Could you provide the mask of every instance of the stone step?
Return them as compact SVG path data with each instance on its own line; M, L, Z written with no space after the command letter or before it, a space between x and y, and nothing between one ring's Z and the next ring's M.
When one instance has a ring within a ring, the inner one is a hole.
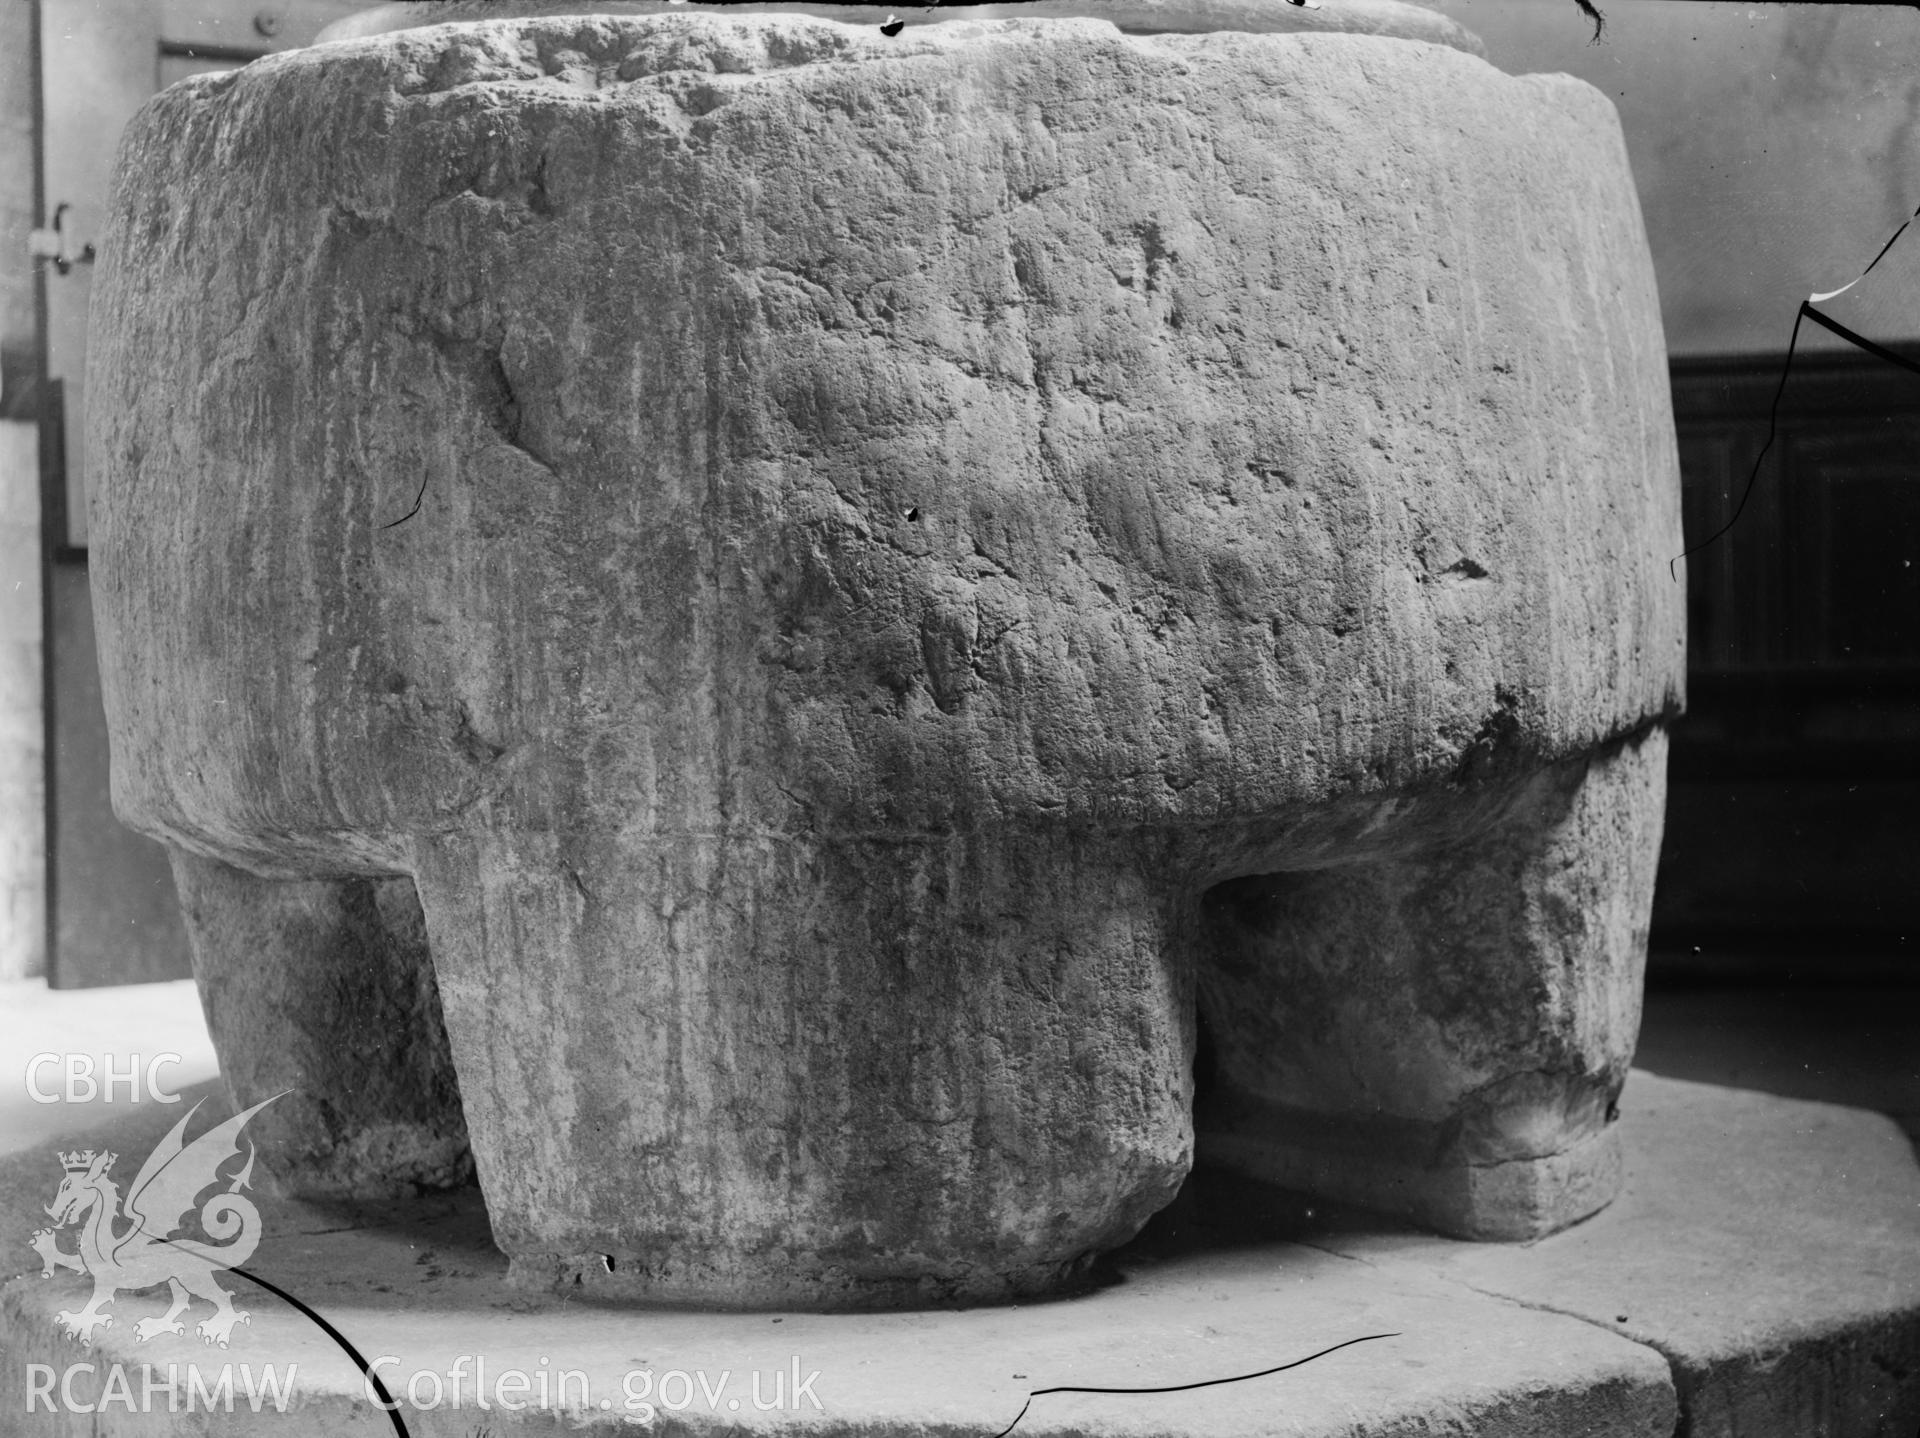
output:
M58 1332L56 1313L83 1305L88 1285L71 1273L39 1278L28 1242L62 1173L50 1145L0 1160L0 1249L14 1278L0 1292L1 1434L318 1434L505 1435L566 1426L711 1434L1042 1434L1339 1436L1442 1433L1714 1438L1910 1438L1920 1420L1920 1174L1905 1136L1877 1114L1635 1074L1623 1098L1626 1183L1617 1203L1571 1230L1525 1245L1452 1242L1222 1174L1204 1173L1078 1297L1006 1307L861 1315L727 1314L608 1307L509 1290L475 1193L360 1209L263 1200L264 1238L246 1267L325 1318L371 1362L400 1404L397 1423L370 1403L353 1363L312 1320L242 1276L219 1278L251 1316L222 1351L193 1335L210 1307L197 1299L182 1317L186 1332L138 1341L134 1324L163 1311L165 1290L123 1293L91 1349ZM60 1146L113 1146L129 1175L183 1110L147 1107ZM1347 1344L1282 1372L1159 1393L1041 1392L1061 1388L1174 1388L1271 1370ZM223 1370L237 1387L232 1412L209 1420L199 1389L218 1391ZM282 1412L259 1385L268 1365L291 1393ZM214 1094L190 1131L227 1110Z

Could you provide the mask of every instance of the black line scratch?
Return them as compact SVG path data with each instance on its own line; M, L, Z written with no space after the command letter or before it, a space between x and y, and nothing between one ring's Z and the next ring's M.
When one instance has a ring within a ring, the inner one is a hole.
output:
M1769 413L1768 436L1756 458L1746 486L1732 516L1713 534L1669 561L1670 577L1677 580L1677 563L1713 543L1729 532L1741 515L1757 481L1761 466L1776 437L1778 409L1789 378L1801 322L1809 319L1859 349L1901 369L1920 375L1920 364L1866 338L1814 309L1814 303L1836 298L1852 288L1871 273L1920 214L1919 207L1898 228L1871 261L1854 280L1834 291L1814 295L1802 301L1797 311L1778 386Z
M399 1412L400 1405L389 1393L379 1375L347 1337L321 1314L282 1288L248 1269L226 1264L224 1271L244 1278L280 1298L314 1323L354 1362L386 1410L398 1438L412 1438ZM175 1238L153 1233L143 1224L136 1225L145 1236L186 1252L194 1251ZM234 1182L234 1190L245 1183L247 1175L244 1171ZM246 1168L250 1172L254 1160L250 1157ZM293 1090L284 1090L273 1098L281 1097Z
M399 518L380 526L381 530L389 529L405 522L413 517L420 511L428 481L427 477L423 475L418 492L411 508Z
M388 1414L398 1438L410 1438L409 1431L400 1415L400 1404L391 1396L381 1379L354 1345L336 1328L312 1308L283 1289L254 1273L237 1266L225 1270L245 1278L281 1298L315 1323L349 1356L362 1373Z
M1761 466L1776 437L1778 409L1788 381L1801 322L1809 319L1867 353L1899 368L1920 375L1920 364L1854 332L1849 328L1815 310L1810 301L1803 301L1799 307L1777 389L1770 409L1767 439L1757 455L1744 490L1732 516L1714 533L1669 561L1670 577L1677 579L1677 563L1714 543L1731 530L1742 514L1759 476Z
M1129 1395L1174 1393L1252 1380L1295 1368L1354 1344L1400 1336L1396 1333L1365 1336L1344 1341L1303 1358L1253 1373L1167 1386L1122 1388L1118 1387L1060 1386L1031 1390L1019 1414L996 1438L1006 1438L1025 1416L1035 1398L1054 1393L1116 1394Z
M400 1405L387 1390L380 1376L345 1335L314 1309L284 1289L251 1271L237 1266L227 1266L224 1271L244 1278L280 1298L310 1320L332 1339L335 1343L357 1366L387 1412L398 1438L412 1438L400 1414ZM182 1244L171 1238L162 1237L158 1240L188 1252Z

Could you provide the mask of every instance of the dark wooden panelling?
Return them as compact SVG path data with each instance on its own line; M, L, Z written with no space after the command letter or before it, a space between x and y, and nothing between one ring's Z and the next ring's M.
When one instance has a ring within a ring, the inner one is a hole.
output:
M1675 726L1668 823L1655 915L1656 947L1718 935L1886 947L1920 939L1920 492L1920 378L1862 354L1799 358L1783 390L1780 357L1675 361L1672 378L1689 544L1699 544L1733 514L1764 449L1752 492L1733 530L1688 560L1690 644L1689 714ZM1769 413L1780 397L1773 443L1768 447Z
M1808 936L1886 950L1907 941L1920 949L1920 928L1913 927L1916 849L1913 815L1920 800L1920 782L1769 779L1708 779L1677 784L1670 799L1661 873L1661 939L1680 948L1705 940L1750 945Z

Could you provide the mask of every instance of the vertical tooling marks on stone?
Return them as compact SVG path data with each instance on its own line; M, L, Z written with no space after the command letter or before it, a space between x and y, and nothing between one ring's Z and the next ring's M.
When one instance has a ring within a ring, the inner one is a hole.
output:
M127 183L251 218L163 256L129 242L96 277L102 663L126 812L159 834L241 862L377 864L414 872L495 1232L525 1274L594 1253L594 1287L704 1303L843 1305L1037 1293L1133 1231L1187 1168L1195 895L1240 873L1304 872L1295 904L1217 965L1215 1037L1257 1107L1218 1130L1252 1166L1364 1189L1353 1144L1316 1146L1298 1113L1347 1135L1352 1056L1377 1055L1407 1123L1442 1124L1429 1073L1400 1074L1409 1031L1464 1094L1512 1072L1595 1073L1620 1050L1658 831L1654 770L1578 824L1529 793L1522 832L1388 851L1378 830L1415 802L1457 814L1541 762L1578 755L1652 713L1679 682L1682 595L1646 584L1678 523L1657 306L1617 132L1597 92L1514 79L1455 51L1340 36L1129 41L1104 25L952 26L925 56L732 74L712 66L587 92L544 66L756 34L748 52L812 21L710 16L626 22L627 48L581 49L577 18L472 33L544 32L522 81L396 98L393 69L457 39L443 31L288 56L228 93L225 164L197 166L135 123ZM1480 1089L1481 1129L1563 1147L1510 1204L1470 1165L1428 1174L1429 1219L1480 1232L1502 1212L1559 1224L1606 1197L1610 1159L1549 1086ZM1351 1041L1308 1092L1269 1071L1308 942ZM295 355L206 303L252 272L285 278L315 346ZM204 482L215 440L188 384L232 410L261 386L315 397L232 435L229 494ZM1563 292L1545 267L1508 265L1516 188L1543 240L1604 278ZM354 568L341 561L427 468L434 514ZM666 135L651 116L677 74L729 96L727 112ZM1413 1017L1396 1033L1340 1007L1355 933L1367 943L1369 992ZM1529 407L1473 405L1486 353L1541 377ZM248 707L257 741L242 755L191 684L197 665ZM204 583L207 551L267 555L274 586ZM301 665L314 615L372 683ZM1547 974L1566 972L1569 1045L1536 1044ZM1461 276L1414 325L1438 244ZM1422 591L1409 547L1422 533L1450 537ZM1453 782L1477 735L1490 767ZM321 766L300 747L313 731L337 737ZM1354 820L1299 839L1333 803ZM225 658L252 622L258 663ZM1300 261L1364 253L1349 274ZM372 693L389 668L420 689ZM1582 1197L1547 1202L1570 1170Z
M528 437L527 411L508 365L503 342L461 338L435 326L425 330L452 389L495 437L550 476L556 475L553 463ZM389 530L415 517L423 506L428 477L423 475L412 506L401 516L380 526Z
M436 331L430 331L435 347L446 362L451 376L463 386L465 397L482 420L503 442L531 459L543 469L552 471L551 459L528 441L528 413L508 366L503 346L458 339Z

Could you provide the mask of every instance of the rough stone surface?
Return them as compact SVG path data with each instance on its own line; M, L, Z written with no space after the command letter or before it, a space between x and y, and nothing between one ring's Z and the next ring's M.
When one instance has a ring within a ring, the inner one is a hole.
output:
M1214 1088L1197 1108L1201 1155L1279 1183L1400 1212L1462 1237L1532 1238L1600 1208L1619 1182L1613 1118L1636 1036L1664 790L1665 733L1657 731L1593 756L1549 767L1514 786L1492 827L1441 848L1377 852L1367 860L1232 881L1209 891L1200 1004L1212 1044Z
M903 16L877 5L790 3L689 4L683 0L417 0L402 0L369 8L329 25L319 35L320 40L350 39L435 24L542 15L578 15L582 10L621 15L656 15L714 11L730 14L781 14L814 16L872 28L889 19L908 26L967 20L1091 18L1105 19L1124 32L1142 34L1234 31L1256 33L1332 32L1374 34L1442 44L1484 57L1483 42L1452 19L1420 5L1396 0L1340 0L1334 4L1296 4L1289 0L1018 0L1011 4L968 4L961 8L910 7Z
M314 1196L407 1195L419 1187L446 1187L469 1181L473 1171L420 906L410 879L274 882L176 848L173 867L204 1011L237 1110L283 1094L253 1122L253 1133L276 1154L272 1176L294 1192Z
M1563 77L1507 77L1459 50L1363 35L1124 35L1096 20L947 22L891 36L814 18L685 14L432 27L296 52L168 90L130 128L96 289L93 562L119 812L181 850L286 883L409 875L417 886L468 1128L496 1235L523 1278L716 1303L930 1302L1055 1287L1165 1203L1188 1166L1192 989L1211 947L1202 895L1223 881L1304 868L1296 929L1352 922L1344 892L1380 894L1379 963L1442 897L1417 871L1432 862L1490 896L1489 958L1462 960L1472 916L1445 913L1417 961L1419 1044L1462 1109L1406 1108L1407 1083L1369 1077L1367 1111L1464 1133L1422 1150L1425 1217L1473 1232L1536 1231L1587 1212L1608 1190L1607 1107L1625 1058L1660 787L1656 722L1678 706L1683 662L1673 435L1651 271L1615 116L1600 94ZM1268 1113L1331 1101L1285 1067L1255 1084ZM1492 1018L1470 999L1521 970L1533 975ZM1505 1188L1457 1170L1493 1159L1533 1166ZM1307 964L1256 940L1235 963Z

